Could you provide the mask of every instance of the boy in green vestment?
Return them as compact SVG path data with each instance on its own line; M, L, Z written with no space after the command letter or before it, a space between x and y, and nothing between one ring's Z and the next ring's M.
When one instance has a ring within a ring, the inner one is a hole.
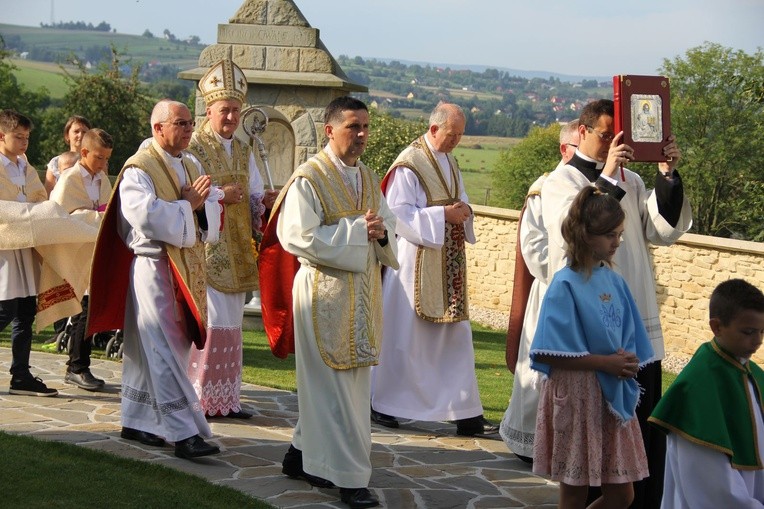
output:
M664 488L661 508L764 507L764 420L762 416L762 391L764 387L764 371L750 358L760 347L764 338L764 293L741 278L722 282L712 293L709 304L710 326L715 338L700 346L691 360L664 395L648 420L668 434Z

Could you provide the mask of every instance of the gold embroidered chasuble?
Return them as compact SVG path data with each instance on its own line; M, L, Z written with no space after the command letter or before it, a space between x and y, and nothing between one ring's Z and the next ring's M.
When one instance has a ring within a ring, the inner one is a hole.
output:
M181 248L165 243L165 249L170 259L174 274L182 280L177 283L176 291L180 293L186 302L191 299L196 308L190 310L194 318L200 325L200 333L205 333L207 318L206 279L206 266L204 252L204 245L200 239L196 214L194 212L194 232L188 233L196 236L196 241L193 247L187 248ZM181 186L174 169L168 166L156 146L154 141L148 149L139 151L128 159L122 169L135 166L146 172L153 182L157 197L164 201L170 202L179 200L181 196ZM184 158L182 160L188 184L192 183L199 177L199 173L195 165ZM114 189L118 189L121 174ZM197 344L200 349L203 345L204 334L201 345Z
M225 219L219 242L206 245L205 249L207 268L207 283L216 290L226 293L235 293L255 290L259 289L258 269L252 246L253 230L249 199L238 203L224 205ZM251 150L246 144L234 136L231 149L231 156L229 156L211 129L210 124L206 123L200 131L195 132L188 149L200 162L212 179L212 185L221 186L231 183L239 183L249 197L249 158Z
M366 270L361 274L319 265L315 266L312 301L313 326L318 348L326 365L334 369L342 370L373 365L377 365L381 338L376 335L382 328L381 269L373 248L368 250ZM348 188L340 172L325 152L322 151L297 169L284 189L288 188L296 178L302 177L310 183L319 199L323 212L323 225L337 224L340 219L362 217L368 209L379 211L379 181L375 174L359 161L361 188L360 197ZM274 206L275 211L280 204L280 200ZM286 196L285 190L280 197Z
M465 230L463 225L454 225L446 222L444 244L441 248L417 247L415 268L414 291L415 310L419 318L436 323L451 323L469 319L465 246ZM461 192L458 165L452 154L446 154L449 163L448 174L451 182L446 181L435 156L427 145L424 137L420 137L402 152L390 168L388 174L399 166L407 167L416 175L425 194L427 207L450 205L460 200Z

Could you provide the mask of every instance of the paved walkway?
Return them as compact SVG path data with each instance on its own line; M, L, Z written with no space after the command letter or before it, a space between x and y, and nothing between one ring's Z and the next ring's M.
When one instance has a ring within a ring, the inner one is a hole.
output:
M347 507L338 501L338 491L313 488L303 481L289 479L281 474L281 460L288 447L297 417L297 394L248 384L242 386L242 402L256 414L251 420L218 419L212 420L213 442L220 446L222 454L192 461L175 458L172 447L153 448L119 438L121 363L105 360L93 360L92 372L107 381L106 392L92 393L63 383L66 355L32 352L33 373L61 392L57 398L44 398L8 395L10 348L0 348L0 430L69 443L164 465L201 476L211 482L232 487L279 507L307 509ZM399 509L500 508L516 507L551 508L556 506L558 489L553 483L532 474L526 465L509 453L502 441L456 437L454 424L442 423L404 422L399 430L372 426L372 460L374 467L370 485L383 507Z

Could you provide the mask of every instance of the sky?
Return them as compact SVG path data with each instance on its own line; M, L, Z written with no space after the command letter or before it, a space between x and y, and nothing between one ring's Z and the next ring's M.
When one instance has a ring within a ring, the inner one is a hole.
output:
M587 1L538 0L518 2L510 0L294 0L312 27L319 29L322 42L335 57L342 55L437 64L474 65L582 76L608 77L617 74L656 74L664 59L684 56L687 50L708 41L751 54L764 45L764 0L714 0L707 2L689 0ZM141 35L147 28L157 36L167 29L179 38L196 35L206 44L216 43L217 25L226 23L246 0L12 0L0 0L0 23L35 26L41 23L76 21L98 23L105 21L119 32Z

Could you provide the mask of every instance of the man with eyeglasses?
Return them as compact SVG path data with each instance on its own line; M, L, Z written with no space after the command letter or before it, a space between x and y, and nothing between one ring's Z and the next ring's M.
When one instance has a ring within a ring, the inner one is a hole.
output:
M222 221L218 192L211 196L210 177L184 152L192 137L194 123L189 109L181 102L162 100L154 108L151 116L152 142L127 160L116 182L99 234L92 267L90 309L87 335L105 330L120 329L124 330L124 346L121 412L122 438L161 448L166 440L175 444L175 455L182 458L193 458L218 453L220 448L203 440L212 435L193 387L186 374L187 361L192 341L203 345L206 332L206 286L203 242L216 242Z
M551 173L544 183L541 191L542 217L548 232L548 274L552 275L566 264L561 227L571 203L580 190L589 185L594 185L619 200L626 214L624 240L614 258L614 269L624 277L637 304L657 359L640 370L637 379L643 391L637 413L648 458L650 477L634 484L635 498L631 507L659 508L662 492L665 451L665 439L659 431L650 429L646 421L661 396L661 360L665 355L656 294L655 278L648 250L649 245L671 245L690 228L692 221L690 205L684 194L681 178L675 169L681 157L681 152L672 134L667 139L662 151L669 161L658 165L652 190L648 191L642 179L637 173L621 167L633 159L633 149L622 142L622 133L613 133L614 106L612 100L602 99L587 104L580 114L578 131L580 138L579 146L571 160Z
M507 367L514 373L512 395L498 431L509 448L519 459L532 464L536 415L539 393L536 387L536 372L530 369L529 353L539 316L541 303L552 275L547 269L548 237L542 216L541 188L549 173L544 173L529 188L519 221L512 301L506 351ZM561 127L559 137L560 167L568 163L574 155L580 140L578 119L566 123Z

